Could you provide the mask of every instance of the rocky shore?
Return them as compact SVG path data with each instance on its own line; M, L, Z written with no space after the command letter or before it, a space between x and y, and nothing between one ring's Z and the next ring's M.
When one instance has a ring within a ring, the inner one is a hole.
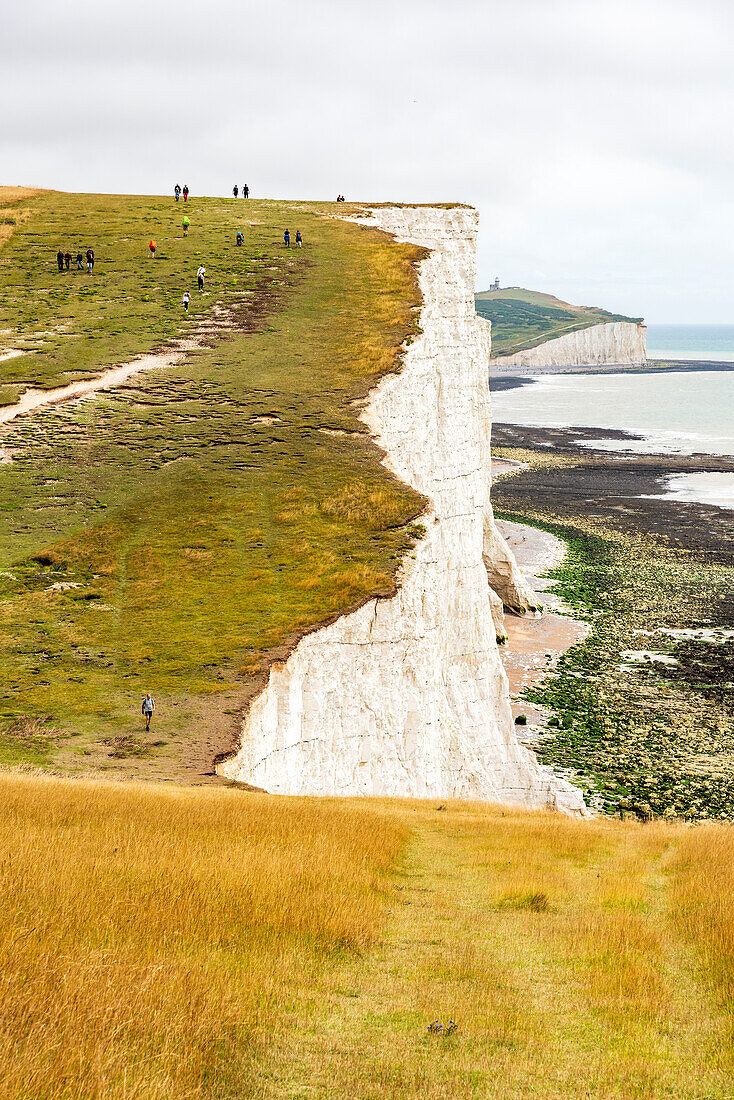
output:
M492 495L500 516L548 529L569 543L569 556L555 571L557 592L592 627L588 639L560 658L555 673L526 693L526 698L553 711L553 736L537 746L541 760L582 775L591 804L606 810L643 817L734 818L734 529L730 510L660 496L667 478L680 473L734 472L734 459L728 457L636 455L591 449L583 440L624 437L625 433L583 429L546 429L494 424L492 449L498 458L524 464L496 484Z

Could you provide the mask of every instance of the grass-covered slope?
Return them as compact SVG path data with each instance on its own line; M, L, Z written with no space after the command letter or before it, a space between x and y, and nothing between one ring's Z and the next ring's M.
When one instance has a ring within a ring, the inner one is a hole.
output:
M240 791L111 784L0 775L0 1075L2 1096L31 1100L163 1100L320 1097L331 1100L566 1099L712 1100L731 1096L734 974L734 834L730 828L574 820L468 804L249 797Z
M476 312L492 322L492 355L512 354L535 346L565 334L599 324L618 321L641 322L643 318L634 318L608 312L596 307L573 306L551 295L518 288L506 288L481 292L475 296Z
M414 265L419 253L381 234L334 218L335 207L193 198L186 207L172 199L44 193L22 199L26 213L0 251L0 338L6 347L36 349L0 363L0 399L8 404L27 386L49 388L88 376L166 342L215 314L221 328L177 367L138 375L120 389L15 420L2 431L0 480L0 761L173 777L211 771L213 756L232 744L243 703L262 682L265 668L304 630L393 585L397 568L415 533L409 522L421 511L421 499L389 475L358 417L360 399L381 374L396 367L402 342L414 329L419 298ZM56 271L56 249L85 250L90 244L96 252L95 274ZM150 738L140 737L140 699L150 690L159 705ZM305 248L287 251L281 239L285 227L303 232ZM199 296L194 275L200 262L206 267L206 292ZM180 300L185 288L192 291L191 317L184 318ZM192 219L188 239L181 234L184 211ZM148 257L149 239L158 243L158 258ZM235 247L235 232L242 228L246 245Z

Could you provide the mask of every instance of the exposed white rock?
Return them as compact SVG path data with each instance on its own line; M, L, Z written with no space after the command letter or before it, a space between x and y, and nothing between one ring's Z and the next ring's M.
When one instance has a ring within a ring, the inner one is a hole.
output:
M420 265L422 335L408 347L402 372L385 378L372 392L364 416L386 454L385 465L431 500L424 537L404 564L396 597L373 602L304 638L286 662L272 667L268 686L253 702L243 724L241 749L218 767L221 774L283 794L343 794L477 798L531 806L554 806L571 813L585 812L581 794L518 743L511 716L507 680L497 651L495 620L499 604L488 583L488 570L507 604L523 607L534 601L503 539L496 530L489 503L490 425L488 378L489 326L474 314L474 287L477 217L473 209L379 208L368 223L433 251Z
M498 367L531 368L561 366L596 366L643 365L646 360L646 327L643 323L625 322L611 322L591 326L544 342L532 348L509 355L496 356L491 362Z

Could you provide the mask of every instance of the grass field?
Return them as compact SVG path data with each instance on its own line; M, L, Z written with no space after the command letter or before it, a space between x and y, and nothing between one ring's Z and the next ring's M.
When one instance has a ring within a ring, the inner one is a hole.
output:
M281 656L301 633L376 594L391 592L399 562L421 532L413 524L423 500L388 474L358 415L358 402L381 374L398 366L401 344L414 332L419 301L414 264L421 253L380 233L330 217L335 206L191 198L186 207L170 198L44 194L6 197L4 210L24 209L0 253L0 342L24 353L0 363L0 400L9 403L28 387L51 388L87 377L175 339L216 315L221 328L177 367L138 375L118 390L15 420L2 432L0 478L0 763L50 767L67 771L200 779L236 738L239 713L263 679L272 656ZM95 247L95 272L57 272L56 249L84 250ZM141 735L140 698L150 689L158 703L152 736ZM283 228L304 234L304 250L284 249ZM198 263L207 267L205 294L195 290ZM192 290L191 316L184 319L180 295ZM181 234L184 211L192 219L188 239ZM159 247L155 261L147 252L151 237ZM245 232L245 247L234 244L237 228Z
M477 313L492 322L492 355L512 354L533 347L562 335L598 324L619 321L641 322L642 318L634 318L608 312L597 307L574 306L551 295L518 288L504 288L497 291L480 292L475 298Z
M231 790L180 788L0 775L0 1095L27 1100L180 1100L194 1098L461 1098L465 1097L723 1100L733 1094L734 920L729 902L734 884L734 832L723 826L641 825L603 819L585 822L476 805L354 800L279 799Z

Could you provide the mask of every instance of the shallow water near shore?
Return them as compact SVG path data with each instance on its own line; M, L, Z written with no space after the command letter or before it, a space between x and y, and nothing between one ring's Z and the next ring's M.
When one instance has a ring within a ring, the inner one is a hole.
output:
M492 392L493 418L495 422L548 428L579 427L623 430L640 438L586 441L595 448L644 454L691 454L734 455L734 370L658 371L634 373L617 372L606 374L548 374L533 377L532 384Z
M675 499L683 502L707 504L734 510L734 474L721 472L712 472L708 473L688 473L673 475L668 478L665 484L663 493L657 494L649 499Z

